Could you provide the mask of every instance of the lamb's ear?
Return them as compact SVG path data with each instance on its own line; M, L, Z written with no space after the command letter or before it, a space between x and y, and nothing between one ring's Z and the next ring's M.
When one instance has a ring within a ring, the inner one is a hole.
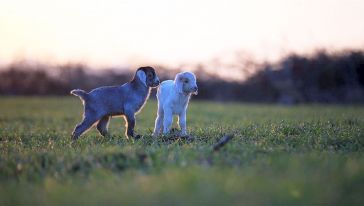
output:
M137 70L137 76L142 83L146 86L147 86L146 81L146 75L144 71L143 70L139 70L138 72Z
M183 81L182 83L183 77L183 73L178 73L175 78L174 83L175 81L175 86L178 93L183 93Z

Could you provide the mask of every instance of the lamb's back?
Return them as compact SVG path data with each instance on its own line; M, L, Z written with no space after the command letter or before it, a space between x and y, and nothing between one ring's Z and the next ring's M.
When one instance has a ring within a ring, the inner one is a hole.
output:
M157 96L157 97L160 102L164 102L165 101L172 96L175 90L174 89L174 81L172 80L166 80L161 83L158 89Z

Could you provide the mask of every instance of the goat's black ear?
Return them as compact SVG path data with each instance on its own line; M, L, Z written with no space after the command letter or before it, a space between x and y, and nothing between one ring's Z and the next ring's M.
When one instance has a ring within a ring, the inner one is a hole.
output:
M143 70L145 72L148 70L153 70L154 72L154 68L150 66L143 66L145 67L141 67L137 70Z
M136 73L141 70L141 71L145 72L145 71L144 67L139 67L135 73Z

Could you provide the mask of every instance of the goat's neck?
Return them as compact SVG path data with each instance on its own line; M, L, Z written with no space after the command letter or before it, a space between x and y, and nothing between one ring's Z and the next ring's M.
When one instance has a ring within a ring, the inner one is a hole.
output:
M132 89L137 93L141 95L141 96L148 97L149 94L151 90L151 88L142 83L139 79L135 78L130 82L130 84Z
M127 84L130 84L128 85L130 89L131 90L127 91L133 93L130 95L134 95L134 106L133 110L136 112L140 111L141 109L144 105L150 94L151 89L150 87L146 87L143 83L138 80L133 80Z

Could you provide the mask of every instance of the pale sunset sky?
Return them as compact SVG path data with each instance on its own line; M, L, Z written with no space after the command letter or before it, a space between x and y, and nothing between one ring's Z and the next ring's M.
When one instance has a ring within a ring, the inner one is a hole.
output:
M174 0L35 0L0 0L0 64L6 64L17 58L22 58L50 62L57 62L80 61L92 64L107 66L116 65L124 65L134 61L148 61L167 64L178 64L186 62L193 62L206 61L239 51L245 51L250 53L258 59L275 60L285 53L292 51L300 53L308 53L317 48L339 49L352 48L364 49L364 0L358 0Z

